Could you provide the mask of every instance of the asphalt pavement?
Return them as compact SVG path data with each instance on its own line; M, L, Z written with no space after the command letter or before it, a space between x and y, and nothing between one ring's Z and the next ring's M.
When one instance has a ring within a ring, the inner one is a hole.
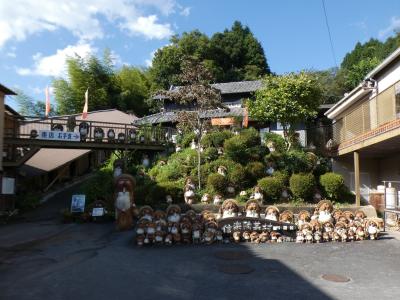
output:
M250 299L400 299L400 274L400 241L386 235L381 240L345 243L306 244L286 243L279 244L181 245L139 248L133 244L133 232L116 232L113 224L73 224L41 223L31 223L31 229L24 229L27 234L36 227L43 227L48 233L40 238L21 243L0 244L0 299L53 299ZM23 231L24 227L13 223L16 231ZM340 280L345 282L334 282L324 279L323 274L328 279ZM0 227L0 238L5 229ZM12 231L9 226L8 237ZM8 240L5 236L0 242Z

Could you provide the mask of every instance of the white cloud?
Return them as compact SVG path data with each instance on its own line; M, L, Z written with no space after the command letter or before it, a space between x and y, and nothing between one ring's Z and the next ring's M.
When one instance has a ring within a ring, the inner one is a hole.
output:
M30 75L53 76L57 77L65 75L66 69L65 63L67 57L72 57L76 55L81 57L85 57L89 55L97 52L97 49L92 47L89 43L79 43L76 45L69 45L63 49L58 49L55 54L47 56L43 56L40 52L33 55L34 64L32 68L17 68L16 71L18 74L23 76Z
M184 8L180 11L180 15L184 16L186 17L190 15L191 8L190 7L186 7Z
M15 0L13 1L0 1L0 48L8 41L12 39L19 41L25 40L28 36L47 31L54 31L60 29L64 29L69 31L81 40L91 40L104 37L105 34L101 24L105 18L110 23L118 24L120 28L129 30L131 34L135 34L142 35L150 39L163 39L173 34L170 24L158 22L158 18L154 13L146 16L145 9L152 8L164 15L168 15L175 12L175 10L178 6L176 0L87 0L43 0L39 1L25 0Z
M400 17L396 17L396 16L391 18L391 21L389 26L381 30L380 30L378 34L379 38L384 38L396 31L399 30L400 30Z
M140 17L136 20L132 22L128 22L122 25L122 28L128 29L132 34L142 34L146 37L150 39L154 38L159 39L167 38L173 34L170 24L157 24L157 15L151 15L147 17Z

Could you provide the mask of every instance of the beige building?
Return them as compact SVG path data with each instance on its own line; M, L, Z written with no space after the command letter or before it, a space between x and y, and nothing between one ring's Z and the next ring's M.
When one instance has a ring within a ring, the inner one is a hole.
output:
M375 189L385 181L400 181L400 47L368 74L362 82L354 89L348 93L337 103L324 114L333 121L333 147L337 150L333 165L333 170L344 175L345 180L350 189L355 192L358 201L362 198L369 200L370 192Z

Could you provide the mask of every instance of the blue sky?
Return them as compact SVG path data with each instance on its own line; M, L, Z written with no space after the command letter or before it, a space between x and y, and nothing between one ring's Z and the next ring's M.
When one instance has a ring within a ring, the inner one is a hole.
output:
M321 0L283 0L269 1L255 0L251 1L227 0L112 0L13 0L15 1L0 1L0 82L11 88L18 88L37 99L44 99L44 87L51 84L52 78L65 75L64 66L65 57L74 53L82 55L99 54L107 47L113 51L117 65L128 64L139 66L148 65L155 50L167 44L171 35L197 29L209 35L230 27L236 19L249 26L264 48L271 70L279 74L304 69L324 69L334 66ZM339 65L344 55L353 48L358 41L365 42L371 37L383 40L393 34L394 30L400 30L400 0L373 1L367 0L325 0L336 58ZM12 99L8 98L8 103L14 105Z

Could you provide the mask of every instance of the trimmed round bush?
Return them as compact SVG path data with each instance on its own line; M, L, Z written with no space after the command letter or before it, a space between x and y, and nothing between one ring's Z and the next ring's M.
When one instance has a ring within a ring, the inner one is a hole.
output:
M284 152L286 149L285 141L283 137L281 135L274 133L270 132L266 132L264 135L264 142L266 146L270 143L274 143L275 147L275 151L280 152Z
M259 134L257 130L253 128L249 129L243 130L240 135L235 136L229 139L225 140L224 145L224 151L226 156L231 159L237 162L245 164L254 157L255 153L259 156L260 149L254 147L260 146L260 138Z
M272 176L277 179L281 181L283 186L287 186L289 183L289 175L284 171L275 171Z
M204 135L201 140L201 145L204 147L213 147L217 148L218 147L222 147L224 143L224 141L232 137L233 137L233 133L231 131L227 130L222 130L224 131L213 131Z
M244 167L240 165L238 165L238 166L228 173L228 178L231 183L236 187L238 188L242 188L246 186L247 182L246 177L246 171Z
M206 148L203 153L204 160L209 162L218 159L218 152L217 148L213 147L208 147L210 148Z
M223 176L217 173L213 173L209 175L207 179L207 189L211 190L213 192L223 194L225 193L227 186L227 179Z
M338 200L342 197L345 192L345 186L343 177L339 174L332 172L330 172L320 176L320 183L329 199L337 201Z
M316 184L314 175L310 173L301 173L297 174L293 174L290 178L289 182L290 186L290 189L295 198L305 200L303 201L311 200L313 199L313 195L315 186Z
M246 172L248 175L249 180L253 183L254 183L259 179L265 176L265 169L266 169L263 163L259 162L251 162L246 165Z
M271 177L266 177L259 180L258 179L258 184L261 188L265 197L265 201L270 202L276 202L280 200L283 188L284 188L282 181L277 178Z
M309 158L305 152L297 150L292 150L283 154L281 164L286 172L289 174L306 172L310 172L312 168L312 164Z

